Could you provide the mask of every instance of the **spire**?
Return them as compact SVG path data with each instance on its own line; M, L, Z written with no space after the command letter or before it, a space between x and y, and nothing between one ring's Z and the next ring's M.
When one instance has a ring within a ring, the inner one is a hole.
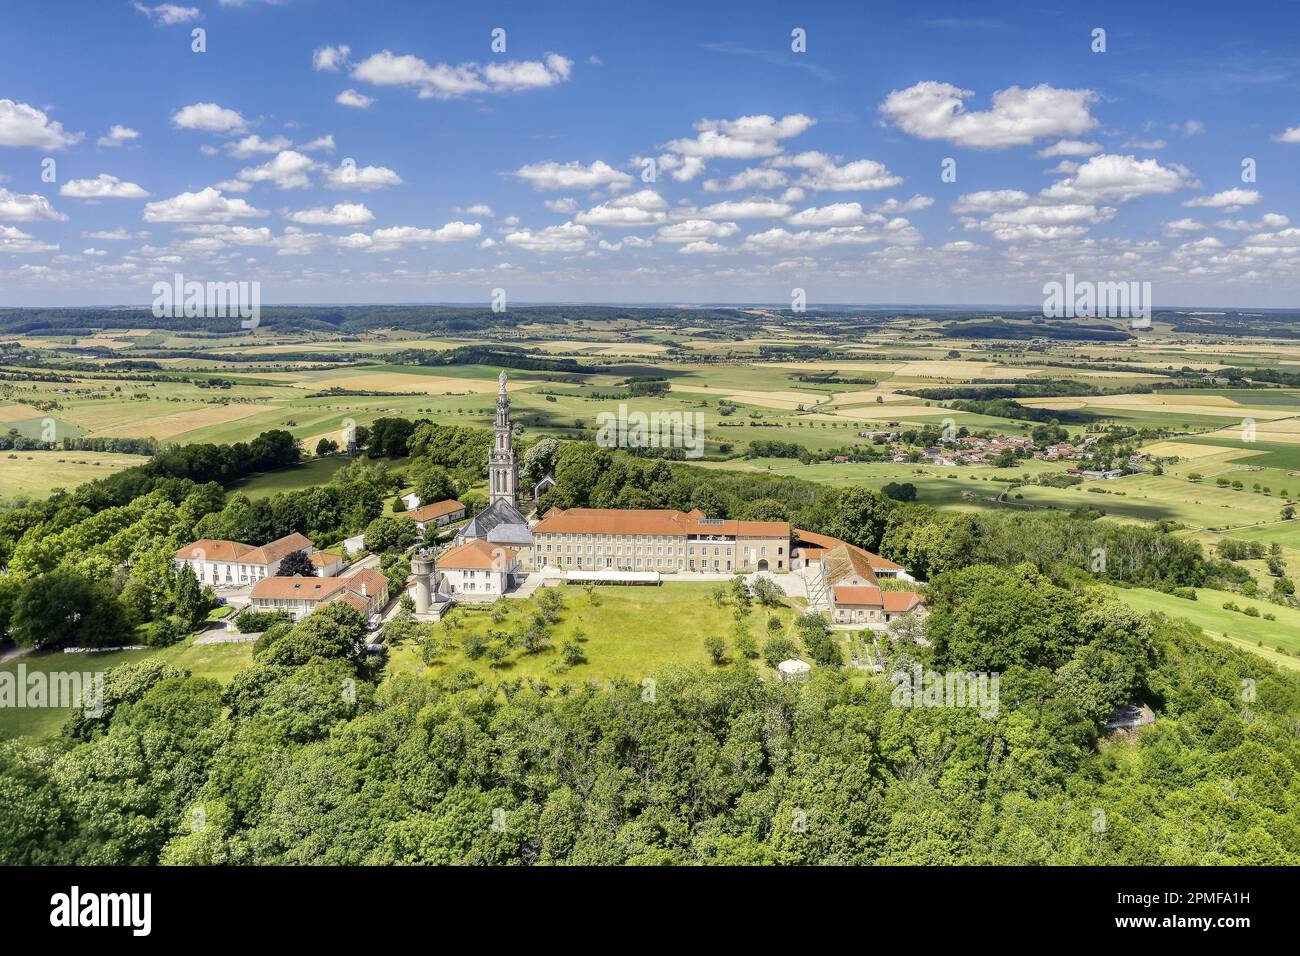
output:
M517 507L518 494L517 490L518 482L517 460L513 449L508 396L506 389L506 371L502 370L499 376L499 391L496 402L496 415L493 446L489 454L489 491L491 504L502 500L513 507Z

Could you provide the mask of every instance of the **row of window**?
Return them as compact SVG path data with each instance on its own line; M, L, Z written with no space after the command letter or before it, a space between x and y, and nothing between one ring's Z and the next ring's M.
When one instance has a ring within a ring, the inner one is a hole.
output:
M611 557L598 558L578 556L557 555L543 557L541 562L544 566L590 568L604 567L619 570L652 570L729 571L733 570L733 561L716 558L711 563L706 559L696 560L693 556L689 561L683 558L657 557L628 557L617 560ZM765 570L766 558L759 561L758 571ZM775 570L783 570L783 560L776 560ZM745 569L751 568L751 563L747 558L740 566Z
M685 547L675 548L671 546L636 546L628 545L625 552L629 556L658 555L672 557L676 554L687 555L689 550ZM553 545L548 543L544 546L538 546L538 552L547 553L584 554L584 545L580 543L576 545L570 544L559 544ZM625 554L624 546L603 544L595 545L588 543L585 547L585 554L610 555L621 556ZM690 546L689 556L708 557L709 547L700 547ZM711 549L714 557L723 557L723 548L715 546ZM769 549L765 546L760 546L757 553L761 557L766 557ZM734 557L734 549L728 545L725 549L725 557ZM777 546L776 554L783 554L783 548ZM747 549L752 554L754 549Z
M535 534L535 541L544 544L549 552L552 543L577 541L580 545L585 543L589 546L591 542L602 543L654 545L666 544L684 546L687 540L686 536L642 535L629 535L598 533L552 533ZM717 541L722 544L733 546L737 543L734 538L709 538L709 542ZM775 554L784 554L784 546L776 546ZM767 548L764 544L761 549L765 555Z

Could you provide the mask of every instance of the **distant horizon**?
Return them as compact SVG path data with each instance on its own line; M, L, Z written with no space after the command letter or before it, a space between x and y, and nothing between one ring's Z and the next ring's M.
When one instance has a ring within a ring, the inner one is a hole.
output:
M510 303L510 308L570 307L712 309L760 308L797 315L788 303L726 300L712 301L525 300ZM1033 312L1041 313L1042 304L985 303L956 304L951 303L882 302L829 302L807 304L805 312L839 309L870 311L906 310L923 311L1004 311L1016 313ZM490 309L488 301L413 300L409 301L329 301L263 302L262 308L362 308L369 307ZM1156 305L1153 312L1277 313L1300 312L1300 306L1281 307L1204 305ZM81 311L150 309L151 303L134 303L0 305L0 311L9 310L56 309Z

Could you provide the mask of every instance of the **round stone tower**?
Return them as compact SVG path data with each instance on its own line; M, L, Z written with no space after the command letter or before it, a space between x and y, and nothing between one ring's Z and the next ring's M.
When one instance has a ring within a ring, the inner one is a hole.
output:
M433 549L421 549L415 553L412 559L412 572L415 578L415 592L414 599L416 614L428 614L432 607L433 581L435 570L435 561Z

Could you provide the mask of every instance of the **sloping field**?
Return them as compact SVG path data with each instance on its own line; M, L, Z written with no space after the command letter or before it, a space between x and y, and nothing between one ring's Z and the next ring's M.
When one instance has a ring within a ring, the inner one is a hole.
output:
M970 362L955 359L906 362L895 369L895 378L964 379L974 380L987 379L1028 378L1045 370L1036 367L1000 365L992 363Z
M30 419L44 417L45 413L24 404L11 404L7 405L0 405L0 422L6 423L10 422L25 421Z
M1026 398L1017 400L1021 405L1056 410L1076 410L1084 408L1102 410L1112 409L1139 412L1165 412L1191 416L1220 417L1234 419L1252 418L1258 422L1286 418L1295 414L1294 410L1275 407L1261 407L1241 405L1221 396L1201 395L1192 396L1150 395L1112 395L1077 398Z
M1225 636L1240 642L1247 650L1256 650L1262 640L1265 649L1272 650L1280 646L1291 652L1300 650L1300 611L1222 591L1196 588L1198 601L1190 601L1147 589L1113 588L1114 594L1120 600L1141 611L1158 611L1172 618L1190 620L1215 636ZM1243 608L1251 606L1274 615L1275 621L1250 617L1238 611L1225 610L1222 606L1225 602L1232 602ZM1300 658L1285 658L1285 666L1300 668Z
M788 391L768 391L744 389L729 389L721 395L718 389L709 389L700 385L673 382L670 387L671 391L705 394L723 398L737 403L784 410L795 410L801 405L807 408L826 400L828 396L823 393Z
M1167 476L1142 475L1107 481L1093 481L1067 488L1026 485L1017 489L1026 504L1038 507L1054 507L1069 510L1082 507L1097 509L1114 518L1147 521L1176 520L1192 528L1231 528L1271 521L1278 517L1283 503L1279 498L1231 488L1220 488L1210 483L1192 483ZM1106 494L1087 491L1091 487L1101 488Z
M144 419L94 432L92 437L153 437L159 439L172 438L190 431L249 418L266 412L268 408L264 405L248 403L222 405L215 404L166 415Z
M1275 442L1289 444L1300 444L1300 418L1293 417L1272 421L1255 421L1253 441L1260 442ZM1243 439L1242 427L1239 425L1206 434L1206 438L1223 438L1239 444ZM1252 415L1256 420L1260 417Z
M70 490L82 484L146 462L146 457L102 452L25 451L0 454L0 499L9 499L22 495L44 497L53 488L61 487Z
M833 417L866 421L888 421L906 418L929 417L956 417L953 411L944 407L913 404L886 405L882 404L869 404L861 406L836 410Z

